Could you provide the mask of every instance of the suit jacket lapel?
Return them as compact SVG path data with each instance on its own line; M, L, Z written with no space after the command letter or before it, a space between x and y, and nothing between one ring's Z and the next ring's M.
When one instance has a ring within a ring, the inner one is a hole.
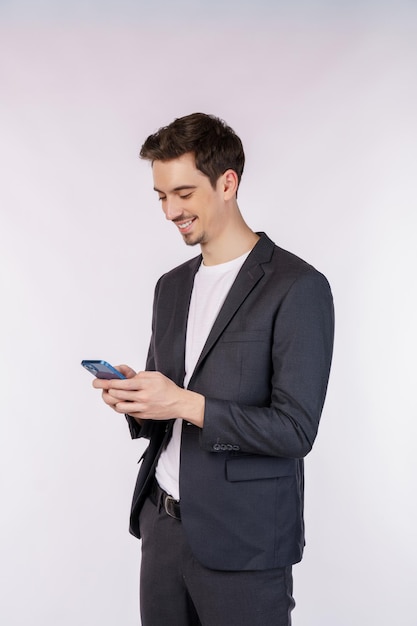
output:
M201 263L202 258L201 255L194 258L188 263L184 265L184 274L179 282L174 296L172 299L172 317L173 323L169 334L171 339L171 357L168 359L173 371L166 374L179 385L182 386L184 380L185 370L185 345L188 315L191 296L195 275Z
M188 386L192 385L192 380L199 367L222 333L236 312L240 307L246 298L264 274L261 264L270 260L274 246L273 242L263 233L259 233L261 238L256 245L244 263L235 280L217 317L210 332L197 363Z

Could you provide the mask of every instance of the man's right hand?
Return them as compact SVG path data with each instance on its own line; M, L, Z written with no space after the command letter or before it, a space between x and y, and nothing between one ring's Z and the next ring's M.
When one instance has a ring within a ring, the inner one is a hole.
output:
M93 382L93 387L97 389L102 389L102 398L105 403L116 411L116 404L121 401L114 397L109 394L109 389L111 386L111 381L104 379L95 378ZM123 364L114 367L119 371L128 379L133 378L136 374L135 370L128 366Z

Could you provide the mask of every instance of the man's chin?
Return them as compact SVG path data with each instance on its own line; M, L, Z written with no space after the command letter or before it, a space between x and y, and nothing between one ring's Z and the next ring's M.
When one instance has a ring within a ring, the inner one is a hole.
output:
M188 235L184 234L186 235L183 235L183 239L186 245L190 246L194 246L202 243L203 241L203 236L193 236L192 234Z

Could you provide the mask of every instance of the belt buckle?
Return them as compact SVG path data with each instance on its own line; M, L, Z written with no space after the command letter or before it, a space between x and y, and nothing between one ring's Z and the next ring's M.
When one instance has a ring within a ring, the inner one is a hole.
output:
M164 507L165 511L169 516L175 518L173 519L177 519L177 516L171 511L173 510L169 510L169 502L171 502L174 504L178 502L176 499L169 495L166 495L164 499Z

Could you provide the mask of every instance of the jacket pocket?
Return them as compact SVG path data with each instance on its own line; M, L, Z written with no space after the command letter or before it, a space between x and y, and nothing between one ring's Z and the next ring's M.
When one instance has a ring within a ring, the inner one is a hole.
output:
M271 457L253 456L234 457L226 460L226 477L229 482L245 481L267 479L271 479L279 477L292 476L296 474L296 459L291 459Z

